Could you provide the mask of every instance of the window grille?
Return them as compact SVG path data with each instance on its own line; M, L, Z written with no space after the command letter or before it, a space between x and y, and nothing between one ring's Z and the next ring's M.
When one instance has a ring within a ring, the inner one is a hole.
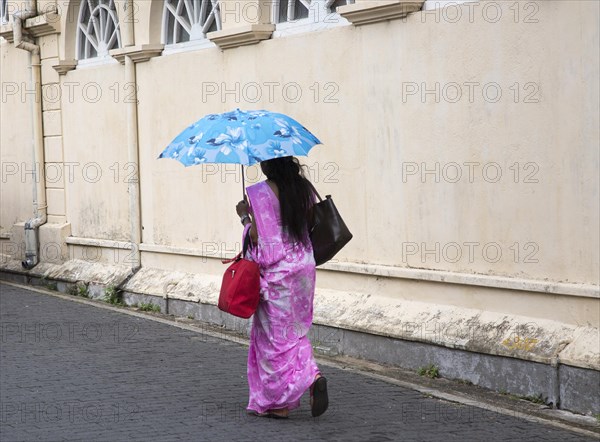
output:
M309 16L309 11L311 0L274 0L273 5L274 10L273 13L274 23L292 22Z
M9 18L8 15L8 4L7 0L0 0L0 24L4 24L8 23Z
M221 21L219 5L219 0L165 0L164 4L163 19L163 42L166 44L172 44L205 39L208 32L221 30Z
M85 59L108 56L109 50L121 47L121 41L119 24L117 14L115 7L114 0L83 0L81 3L78 20L78 29L76 42L78 59Z
M329 13L335 12L339 6L355 3L355 0L273 0L272 6L273 10L272 13L273 23L295 22L304 19L309 19L309 21L324 21Z

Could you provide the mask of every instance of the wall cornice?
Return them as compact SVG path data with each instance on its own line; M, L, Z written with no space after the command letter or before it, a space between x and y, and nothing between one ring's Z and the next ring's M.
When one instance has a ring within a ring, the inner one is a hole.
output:
M54 12L49 12L36 16L26 20L25 25L26 31L30 33L34 37L40 37L60 33L61 25L61 16Z
M78 61L73 59L70 59L66 60L59 60L58 64L53 65L52 68L60 75L64 75L68 72L75 69L78 63Z
M222 49L227 49L247 45L256 44L263 40L270 38L275 29L275 25L271 24L254 24L212 32L207 34L208 38Z
M13 33L13 29L12 24L8 23L10 24L5 24L0 26L0 37L2 37L8 41L9 43L13 43L14 42Z
M119 61L123 65L125 62L125 57L128 56L136 63L145 62L161 54L164 48L164 44L141 44L143 45L138 45L115 49L109 51L109 54Z
M356 26L384 21L388 20L404 18L410 13L420 11L425 1L404 0L388 1L374 1L370 0L366 1L362 1L358 0L355 4L347 5L339 7L337 11L343 17Z
M59 34L61 27L61 17L54 10L28 19L25 21L23 29L25 35L31 37L41 37L54 34ZM8 42L12 43L14 42L13 33L13 26L11 22L0 26L0 37L5 38Z

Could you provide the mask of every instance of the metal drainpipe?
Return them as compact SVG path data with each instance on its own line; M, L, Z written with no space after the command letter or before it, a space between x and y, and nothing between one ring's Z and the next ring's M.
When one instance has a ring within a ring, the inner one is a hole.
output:
M133 261L132 264L132 269L136 269L140 267L141 263L139 246L141 242L140 186L139 181L139 167L138 140L137 95L135 89L137 89L136 76L136 67L134 62L129 56L125 56L125 75L127 83L135 85L134 91L134 98L131 102L127 104L128 150L128 160L130 164L134 164L134 174L130 178L128 186L130 213L130 223Z
M139 172L139 151L138 128L137 97L137 86L136 69L135 62L127 54L125 57L125 76L127 84L134 84L134 100L128 100L127 106L128 156L129 163L135 165L134 174L130 179L128 185L130 216L130 224L132 248L133 256L132 269L135 273L141 266L141 254L139 248L141 241L141 212L140 195ZM125 47L134 45L133 10L133 0L127 0L125 7L125 13L126 19L121 22L124 24L123 35L123 46Z
M32 42L29 38L23 38L23 22L29 18L37 15L36 0L29 0L24 10L19 10L13 14L13 35L15 47L28 51L30 55L31 79L35 95L32 114L33 118L33 138L34 172L35 179L34 188L34 208L35 218L29 219L25 224L26 257L22 264L25 269L31 269L39 263L39 238L38 231L39 227L47 222L47 208L44 177L43 172L45 165L43 138L41 90L41 70L40 47Z
M560 359L558 354L550 358L550 364L554 371L553 388L552 392L553 396L553 408L557 409L560 408L560 373L559 375L560 367Z
M550 360L551 367L554 369L553 392L553 396L554 408L560 408L561 401L560 376L560 368L561 364L560 355L562 351L573 341L565 340L560 342L553 356Z

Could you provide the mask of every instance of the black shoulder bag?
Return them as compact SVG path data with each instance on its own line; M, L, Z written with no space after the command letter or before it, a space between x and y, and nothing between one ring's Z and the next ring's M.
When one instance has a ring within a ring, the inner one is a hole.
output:
M342 219L330 195L326 195L326 199L324 201L310 181L309 182L313 191L320 201L312 206L312 221L309 225L309 234L313 249L314 258L317 266L325 263L331 259L351 240L353 236Z

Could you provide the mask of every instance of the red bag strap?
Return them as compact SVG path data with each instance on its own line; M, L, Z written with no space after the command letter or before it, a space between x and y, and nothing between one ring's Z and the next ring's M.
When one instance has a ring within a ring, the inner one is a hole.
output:
M222 260L222 263L225 264L231 263L236 261L242 258L242 252L239 253L233 258L225 260Z
M227 264L232 262L237 261L246 255L246 252L250 246L251 240L250 236L250 232L251 224L249 223L245 226L244 233L244 242L242 251L237 255L233 258L226 260L222 260L222 264Z

